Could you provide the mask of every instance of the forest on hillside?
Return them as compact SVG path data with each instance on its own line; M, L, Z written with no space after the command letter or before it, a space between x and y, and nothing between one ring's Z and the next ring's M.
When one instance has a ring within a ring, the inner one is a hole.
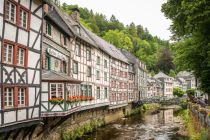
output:
M125 25L121 22L113 15L108 19L104 14L95 12L86 8L82 8L77 5L69 5L65 3L61 4L57 3L64 12L71 14L73 8L78 8L80 11L80 21L84 26L90 30L110 43L114 45L119 48L122 48L127 50L133 54L138 58L144 62L147 66L148 71L153 75L157 72L162 71L173 76L175 75L175 66L173 62L173 58L174 54L172 45L168 41L160 39L156 36L151 35L147 28L140 25L135 25L133 22L128 25Z

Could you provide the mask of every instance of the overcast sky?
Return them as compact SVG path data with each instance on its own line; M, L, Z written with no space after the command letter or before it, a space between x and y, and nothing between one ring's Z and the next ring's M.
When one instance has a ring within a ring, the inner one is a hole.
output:
M148 28L148 29L152 35L156 35L161 38L167 40L170 38L171 34L169 30L168 29L171 23L171 21L165 18L163 13L161 11L161 5L167 0L60 0L62 4L64 1L68 4L76 4L80 6L81 7L85 7L89 9L90 10L91 9L95 12L101 13L106 15L108 19L110 18L112 14L114 15L122 22L126 25L132 23L130 22L134 22L136 25L140 24Z

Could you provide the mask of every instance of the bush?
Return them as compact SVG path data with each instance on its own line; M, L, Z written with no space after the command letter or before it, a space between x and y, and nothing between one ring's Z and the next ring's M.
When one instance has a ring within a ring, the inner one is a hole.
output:
M196 93L196 90L194 89L188 89L186 92L189 97L192 96L190 97L194 97Z
M173 95L178 97L182 97L184 95L184 91L183 91L179 88L174 88L173 91Z

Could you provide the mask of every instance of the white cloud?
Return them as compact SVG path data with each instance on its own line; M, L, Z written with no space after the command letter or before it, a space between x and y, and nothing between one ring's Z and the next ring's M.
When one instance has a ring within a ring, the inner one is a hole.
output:
M161 10L161 6L164 1L165 0L61 0L62 3L65 2L69 4L76 4L80 6L81 7L85 7L89 9L91 9L95 12L105 14L109 19L112 14L116 16L119 20L125 24L129 24L133 21L136 25L140 24L145 27L147 27L150 32L152 35L156 35L161 38L164 39L169 39L171 35L170 31L168 29L171 23L171 21L165 18L163 14L160 10Z

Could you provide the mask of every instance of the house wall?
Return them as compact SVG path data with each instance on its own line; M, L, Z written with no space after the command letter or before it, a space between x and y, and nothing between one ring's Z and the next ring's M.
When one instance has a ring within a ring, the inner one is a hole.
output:
M4 127L4 130L9 129L13 129L17 127L22 127L24 126L19 124L23 122L25 126L30 123L37 123L40 119L40 99L41 81L40 64L41 52L42 26L42 4L41 0L34 0L30 1L22 0L11 0L11 2L16 5L16 22L12 23L6 20L5 15L5 11L4 7L7 0L0 0L0 32L1 56L0 71L1 69L0 78L1 99L0 118L0 132ZM8 43L13 45L13 64L8 64L3 62L3 56L4 44ZM13 90L13 105L9 108L4 108L4 89L7 87L11 87ZM18 15L20 14L18 7L22 8L26 10L28 14L28 25L26 29L20 27L19 23L19 19ZM16 61L16 52L18 47L22 47L25 51L24 58L25 56L24 62L25 60L24 66L17 66ZM23 106L17 106L18 98L18 88L25 88L25 102Z

